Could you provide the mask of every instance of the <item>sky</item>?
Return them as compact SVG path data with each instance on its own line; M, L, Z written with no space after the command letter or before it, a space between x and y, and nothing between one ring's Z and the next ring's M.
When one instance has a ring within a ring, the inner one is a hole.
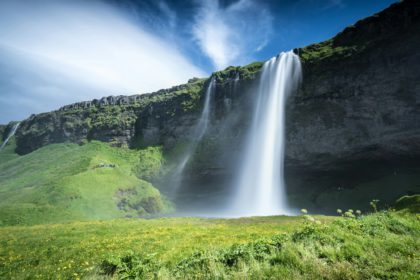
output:
M205 77L216 71L232 65L243 65L266 60L280 52L326 40L358 20L380 11L396 1L390 0L201 0L0 0L0 124L5 124L13 120L22 120L33 114L54 110L66 104L112 95L142 94L184 83L193 77Z

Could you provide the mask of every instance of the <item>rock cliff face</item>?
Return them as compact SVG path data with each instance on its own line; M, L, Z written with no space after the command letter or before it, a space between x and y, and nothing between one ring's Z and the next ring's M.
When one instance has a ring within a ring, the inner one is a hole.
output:
M16 151L20 154L26 154L47 144L67 142L81 143L88 140L98 140L112 143L116 146L120 145L137 146L134 142L135 130L135 125L138 118L144 111L151 112L149 108L169 103L173 105L170 114L174 117L190 112L194 114L198 110L197 105L200 100L203 80L193 79L187 84L159 91L151 94L127 96L111 96L96 100L77 103L65 106L56 111L35 115L23 121L16 135L17 143Z
M4 141L4 137L5 131L7 127L6 125L0 125L0 142L2 143Z
M309 185L313 186L310 200L319 206L323 204L331 204L331 200L345 200L345 196L352 197L358 196L358 200L370 200L372 196L387 192L397 194L420 191L420 179L412 174L418 172L420 158L420 48L420 1L403 1L392 6L378 14L360 21L346 29L330 40L301 49L295 50L302 58L304 80L298 93L290 98L287 117L287 179L290 192L301 193L307 192ZM320 193L335 193L336 195L321 197ZM393 190L386 186L390 182L395 185ZM359 194L354 194L354 190L363 189ZM337 209L345 206L337 204ZM381 197L385 202L387 197Z
M319 206L324 202L319 193L336 190L345 190L360 187L361 183L395 173L398 168L417 168L420 156L420 1L407 0L391 6L380 13L360 21L346 29L328 41L294 50L301 58L303 69L303 82L298 92L288 99L287 112L286 177L291 198L300 193L307 194L312 204ZM21 124L16 136L18 153L25 154L47 144L67 141L79 143L94 139L132 147L161 146L173 157L190 139L200 113L209 79L193 79L184 85L146 95L109 97L66 106L57 111L32 116ZM211 124L187 169L184 183L185 193L223 192L231 183L230 179L241 156L243 140L249 126L250 114L261 63L256 63L243 67L230 67L213 75L216 79L216 94L213 103ZM398 190L403 193L409 190L419 191L420 179L410 177L411 182ZM168 188L168 182L159 182Z
M313 166L324 168L336 167L337 161L372 160L392 160L398 157L420 157L420 49L420 1L407 1L394 5L381 13L360 21L345 30L329 41L298 50L303 59L304 79L301 90L290 101L289 113L288 154L291 164Z

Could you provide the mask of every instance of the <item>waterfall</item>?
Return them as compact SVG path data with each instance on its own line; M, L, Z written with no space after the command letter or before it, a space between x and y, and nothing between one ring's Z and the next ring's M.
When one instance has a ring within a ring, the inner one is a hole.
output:
M266 62L263 66L259 82L257 101L255 105L251 127L247 139L244 156L235 187L236 193L234 197L232 214L240 216L285 214L289 212L285 195L284 170L285 115L285 105L287 97L297 88L301 75L301 67L299 57L291 51L286 53L282 53Z
M193 136L190 143L171 176L172 182L175 182L173 190L174 192L178 189L181 182L184 170L187 164L196 150L198 144L206 133L210 120L211 105L215 89L215 79L216 78L212 77L208 86L205 94L205 98L201 115L199 120L195 126L193 132Z
M208 86L205 96L205 100L202 113L200 118L195 128L194 137L194 143L197 144L201 140L205 133L208 127L210 119L211 105L211 101L213 98L214 93L215 89L215 79L216 78L212 77Z
M8 142L11 138L12 137L14 136L20 124L19 122L15 124L12 128L7 137L0 147L0 151L1 150L6 146Z

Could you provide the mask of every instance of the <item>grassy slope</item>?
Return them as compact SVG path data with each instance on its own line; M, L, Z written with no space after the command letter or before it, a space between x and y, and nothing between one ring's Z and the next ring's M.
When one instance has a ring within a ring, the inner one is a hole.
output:
M418 256L420 248L420 221L418 215L406 213L383 212L358 218L315 217L315 222L299 217L266 217L235 219L164 218L151 220L133 219L121 219L108 221L78 222L64 224L4 227L0 228L0 278L9 279L115 279L126 276L132 276L124 279L167 279L357 279L415 279L420 262ZM113 276L104 274L105 271L115 271Z
M160 195L159 191L146 181L138 178L147 179L159 172L161 161L161 153L159 148L150 148L143 150L131 150L123 148L113 148L104 143L92 142L81 146L74 144L57 144L49 145L29 154L22 156L16 156L13 152L13 142L0 152L0 224L6 225L21 224L32 224L48 222L60 222L74 220L106 219L155 213L166 208L165 204ZM116 164L116 168L95 168L99 163ZM120 210L116 205L125 199L124 210Z
M419 216L407 213L400 213L385 211L372 215L362 216L358 218L338 218L331 223L324 223L310 216L302 228L290 234L278 234L268 239L263 239L246 244L227 248L222 250L198 252L183 260L174 267L160 262L155 259L150 260L144 256L133 255L117 260L106 261L103 265L103 269L110 272L114 270L121 276L138 275L143 279L156 275L162 279L297 279L418 279L420 261L418 254L420 247L420 223Z
M0 227L0 278L11 279L22 279L37 275L42 279L75 278L73 274L86 275L95 274L97 267L103 260L113 256L123 256L133 252L137 254L153 254L162 261L174 264L197 250L212 249L220 249L236 243L243 243L264 237L268 237L276 233L294 230L302 225L302 217L263 217L259 218L248 218L228 220L220 219L178 218L165 218L148 220L138 219L120 219L108 221L78 222L50 225ZM332 219L324 216L325 221Z

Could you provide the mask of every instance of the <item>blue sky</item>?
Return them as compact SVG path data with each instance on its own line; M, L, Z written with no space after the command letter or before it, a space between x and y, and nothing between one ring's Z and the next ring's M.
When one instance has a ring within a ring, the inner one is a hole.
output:
M95 0L0 0L0 123L24 119L31 114L52 110L69 103L112 95L145 93L183 83L193 76L208 76L211 72L222 69L230 65L242 65L258 60L266 60L280 52L322 41L333 36L347 26L387 7L395 1L381 0L299 0L295 1L243 0Z

